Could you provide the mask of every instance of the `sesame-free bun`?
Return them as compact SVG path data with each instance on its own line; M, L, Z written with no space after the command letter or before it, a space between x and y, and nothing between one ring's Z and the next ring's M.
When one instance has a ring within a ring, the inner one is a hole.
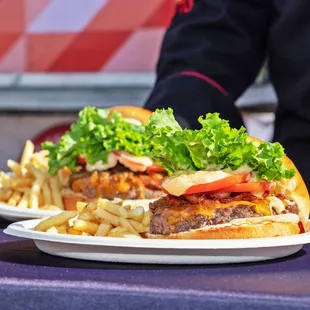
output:
M137 120L141 122L142 123L147 124L149 121L149 117L150 117L152 113L151 111L140 107L132 106L117 106L109 108L112 111L117 111L122 114L123 117L128 118L132 118Z
M240 239L261 238L265 238L281 236L285 236L299 234L300 229L297 223L283 222L285 223L277 222L265 222L267 223L254 224L234 225L228 226L216 225L219 227L213 226L208 229L205 227L201 229L197 229L179 233L175 234L165 235L147 234L147 238L154 239L221 239Z

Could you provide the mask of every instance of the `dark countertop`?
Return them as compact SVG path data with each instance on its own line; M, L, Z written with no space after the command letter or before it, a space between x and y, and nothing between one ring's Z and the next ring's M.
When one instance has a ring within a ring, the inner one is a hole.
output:
M173 266L157 265L118 264L83 261L54 257L40 252L31 240L26 240L5 235L2 231L9 223L0 221L0 236L0 309L50 309L159 309L268 309L305 309L310 308L310 246L306 246L296 254L287 258L261 263L226 265Z

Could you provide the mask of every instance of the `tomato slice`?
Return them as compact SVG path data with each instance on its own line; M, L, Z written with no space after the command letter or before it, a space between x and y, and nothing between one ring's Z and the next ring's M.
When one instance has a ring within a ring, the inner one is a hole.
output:
M229 187L219 189L221 190L219 191L226 192L258 192L273 191L275 188L275 182L268 182L262 181L264 182L253 182L247 183L235 184Z
M184 194L187 195L205 192L215 191L233 186L233 185L245 182L247 175L241 174L243 175L234 175L212 182L204 184L200 184L189 187Z
M87 164L86 157L83 155L78 155L77 157L77 161L82 165L86 165Z

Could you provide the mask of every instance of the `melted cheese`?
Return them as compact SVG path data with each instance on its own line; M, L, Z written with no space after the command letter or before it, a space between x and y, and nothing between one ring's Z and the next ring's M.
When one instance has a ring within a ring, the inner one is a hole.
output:
M163 181L162 186L166 191L175 196L180 196L184 194L189 187L196 185L214 182L230 176L233 174L227 172L221 171L196 171L198 172L186 173L178 175L167 178Z
M253 202L243 201L236 201L223 204L210 201L210 205L189 205L180 212L180 206L172 206L163 210L162 216L168 219L169 225L174 225L179 222L194 215L204 215L210 219L214 217L215 211L216 209L232 207L245 206L253 206L256 212L261 214L264 216L268 216L272 215L272 211L269 205L269 200L258 200Z

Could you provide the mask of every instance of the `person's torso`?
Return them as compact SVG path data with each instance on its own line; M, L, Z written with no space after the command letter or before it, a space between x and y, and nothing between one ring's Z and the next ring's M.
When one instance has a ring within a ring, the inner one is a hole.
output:
M273 0L274 11L269 33L268 44L268 55L270 70L270 75L278 94L280 103L288 107L292 108L292 102L296 102L300 106L306 107L310 110L310 0Z

